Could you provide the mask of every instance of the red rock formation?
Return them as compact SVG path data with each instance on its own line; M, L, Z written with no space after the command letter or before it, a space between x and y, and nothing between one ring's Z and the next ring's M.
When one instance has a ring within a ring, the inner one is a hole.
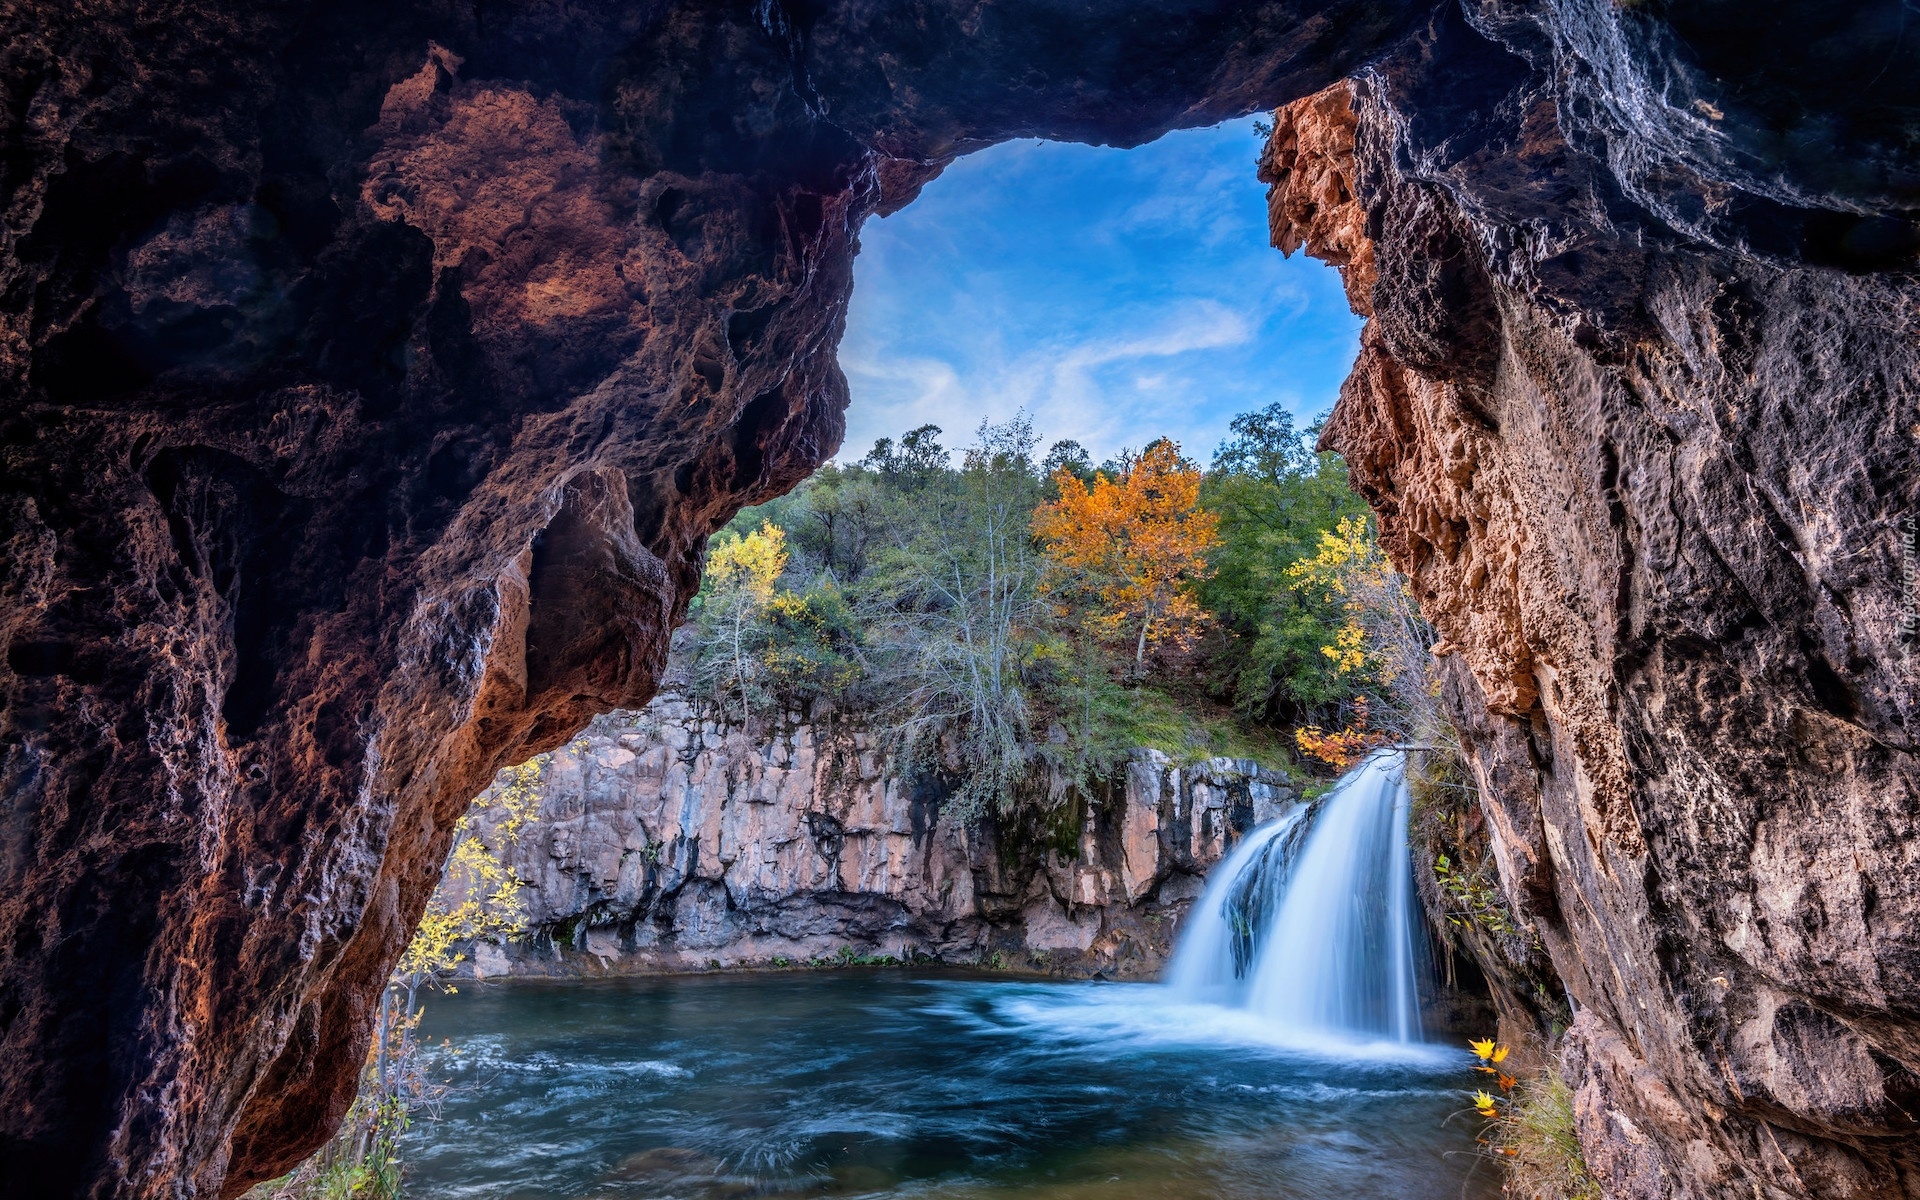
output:
M1920 939L1920 774L1913 757L1911 648L1900 643L1902 514L1913 512L1920 322L1910 278L1875 279L1693 248L1627 249L1625 231L1596 226L1579 249L1534 245L1475 210L1474 187L1396 154L1415 83L1387 71L1280 109L1264 160L1275 242L1342 266L1356 313L1373 316L1323 443L1342 452L1454 667L1447 696L1467 741L1507 892L1541 932L1578 1012L1571 1041L1580 1138L1610 1197L1920 1195ZM1610 329L1541 295L1555 253L1605 253L1633 262L1635 274L1591 309L1627 314ZM1514 154L1540 162L1570 156L1548 105L1524 117Z

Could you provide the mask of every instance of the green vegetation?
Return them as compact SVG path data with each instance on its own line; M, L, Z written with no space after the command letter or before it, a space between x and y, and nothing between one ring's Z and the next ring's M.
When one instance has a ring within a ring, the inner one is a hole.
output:
M481 804L458 822L446 870L379 1003L373 1041L362 1069L358 1093L334 1139L288 1175L250 1190L248 1200L396 1200L402 1188L398 1142L418 1111L432 1108L444 1089L427 1077L418 1029L424 1010L424 991L453 992L452 973L465 958L464 947L483 939L504 940L524 931L520 881L506 869L500 851L519 838L538 813L539 787L548 760L543 756L501 772L486 799L485 810L496 819L484 834L473 823Z
M1215 572L1199 587L1200 602L1216 618L1222 634L1210 643L1209 672L1237 711L1254 720L1287 724L1327 723L1355 691L1324 650L1346 619L1340 604L1294 586L1290 570L1316 554L1322 533L1335 529L1342 518L1365 519L1365 506L1347 485L1345 464L1336 454L1312 452L1305 437L1318 437L1318 423L1302 437L1288 413L1277 406L1235 418L1232 438L1222 446L1202 489L1202 503L1219 514L1221 545L1214 557Z
M1572 1092L1556 1065L1551 1064L1534 1077L1521 1083L1508 1119L1499 1127L1494 1143L1507 1161L1511 1194L1554 1200L1601 1200L1602 1190L1587 1168L1575 1131Z
M1286 766L1293 727L1347 726L1379 711L1392 683L1379 663L1337 643L1355 620L1350 604L1319 576L1304 586L1294 576L1337 534L1347 546L1372 540L1338 456L1315 453L1279 405L1240 417L1208 471L1164 439L1095 467L1078 443L1059 441L1042 458L1026 419L982 427L956 457L931 425L880 442L858 464L826 467L791 494L742 513L713 540L705 586L693 606L699 634L693 686L701 699L734 720L764 718L823 699L876 714L906 770L945 776L963 812L1046 811L1108 779L1135 747L1155 748L1182 762L1222 754Z
M1508 1047L1487 1039L1469 1043L1480 1061L1474 1071L1493 1077L1493 1084L1472 1094L1476 1115L1485 1122L1478 1142L1507 1168L1506 1194L1545 1200L1601 1200L1602 1190L1586 1166L1575 1128L1573 1096L1558 1064L1550 1059L1536 1073L1519 1079L1504 1065L1509 1053Z

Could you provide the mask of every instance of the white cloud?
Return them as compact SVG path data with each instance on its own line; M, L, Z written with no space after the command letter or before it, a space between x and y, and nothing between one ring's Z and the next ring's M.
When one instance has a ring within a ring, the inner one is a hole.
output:
M958 162L901 215L869 225L841 361L853 388L843 460L862 457L874 440L929 422L942 426L949 446L963 446L983 419L999 421L1025 409L1043 442L1075 437L1099 457L1162 435L1174 437L1195 457L1208 458L1233 416L1281 399L1303 415L1331 403L1358 340L1330 270L1296 256L1290 263L1268 248L1263 190L1253 177L1254 139L1239 125L1176 135L1131 152L1031 143L999 147Z
M963 361L889 354L881 347L862 347L859 353L843 352L842 362L860 402L849 416L849 432L842 458L859 458L879 436L890 436L928 421L943 426L949 445L961 445L982 419L999 421L1024 408L1044 441L1075 437L1100 457L1141 441L1140 429L1151 428L1185 440L1204 432L1195 418L1191 381L1169 360L1251 343L1257 327L1249 316L1212 299L1189 299L1163 315L1145 332L1101 330L1006 357L991 345L977 345Z

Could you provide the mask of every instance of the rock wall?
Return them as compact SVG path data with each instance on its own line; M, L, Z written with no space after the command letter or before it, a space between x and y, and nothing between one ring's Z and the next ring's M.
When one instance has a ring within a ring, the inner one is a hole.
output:
M1441 635L1449 704L1468 745L1506 892L1546 944L1577 1013L1568 1046L1581 1142L1609 1197L1920 1196L1920 815L1911 605L1920 436L1920 293L1909 274L1851 273L1766 257L1752 238L1732 247L1649 230L1579 151L1546 83L1517 71L1478 136L1419 153L1414 139L1462 32L1436 31L1425 54L1281 110L1265 158L1276 244L1341 265L1355 311L1368 317L1359 360L1325 434L1378 514L1384 542ZM1489 187L1560 188L1579 180L1595 192L1583 218ZM1530 230L1488 213L1499 202L1538 212ZM1490 181L1475 163L1502 154L1511 174ZM1516 54L1571 60L1513 37Z
M956 820L941 779L902 780L857 717L830 712L749 729L702 719L679 695L666 692L642 710L599 718L583 735L550 755L541 778L538 817L502 855L521 881L534 936L522 944L474 946L470 968L478 975L686 970L805 961L844 954L980 962L1084 976L1151 978L1165 962L1180 918L1204 887L1204 875L1248 829L1299 802L1286 778L1246 760L1216 758L1182 768L1157 751L1139 750L1115 784L1091 800L1072 800L1046 829L1016 827L1001 819ZM496 847L501 809L483 799L474 812L476 834Z
M1030 135L1123 144L1296 99L1366 69L1366 116L1347 185L1376 259L1368 353L1335 430L1464 664L1454 685L1496 709L1477 754L1514 889L1564 925L1554 952L1586 1010L1585 1129L1624 1128L1615 1189L1825 1195L1912 1179L1909 1080L1916 1052L1912 687L1901 515L1915 510L1914 321L1920 50L1904 0L1646 3L1605 0L1133 0L1111 4L739 0L588 5L542 0L8 0L0 30L0 1175L23 1194L224 1195L276 1174L323 1141L349 1103L376 996L430 893L456 817L499 765L563 743L595 713L649 699L715 524L797 481L837 447L846 385L834 362L861 220L899 207L959 153Z

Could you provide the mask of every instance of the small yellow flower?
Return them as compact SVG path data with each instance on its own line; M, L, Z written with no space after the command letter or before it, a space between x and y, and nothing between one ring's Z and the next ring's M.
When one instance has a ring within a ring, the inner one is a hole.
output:
M1491 1057L1494 1053L1496 1044L1493 1038L1482 1040L1470 1040L1469 1045L1480 1059L1485 1060Z
M1491 1060L1495 1065L1503 1062L1509 1054L1509 1047L1502 1045L1492 1053ZM1481 1057L1488 1057L1484 1055Z

